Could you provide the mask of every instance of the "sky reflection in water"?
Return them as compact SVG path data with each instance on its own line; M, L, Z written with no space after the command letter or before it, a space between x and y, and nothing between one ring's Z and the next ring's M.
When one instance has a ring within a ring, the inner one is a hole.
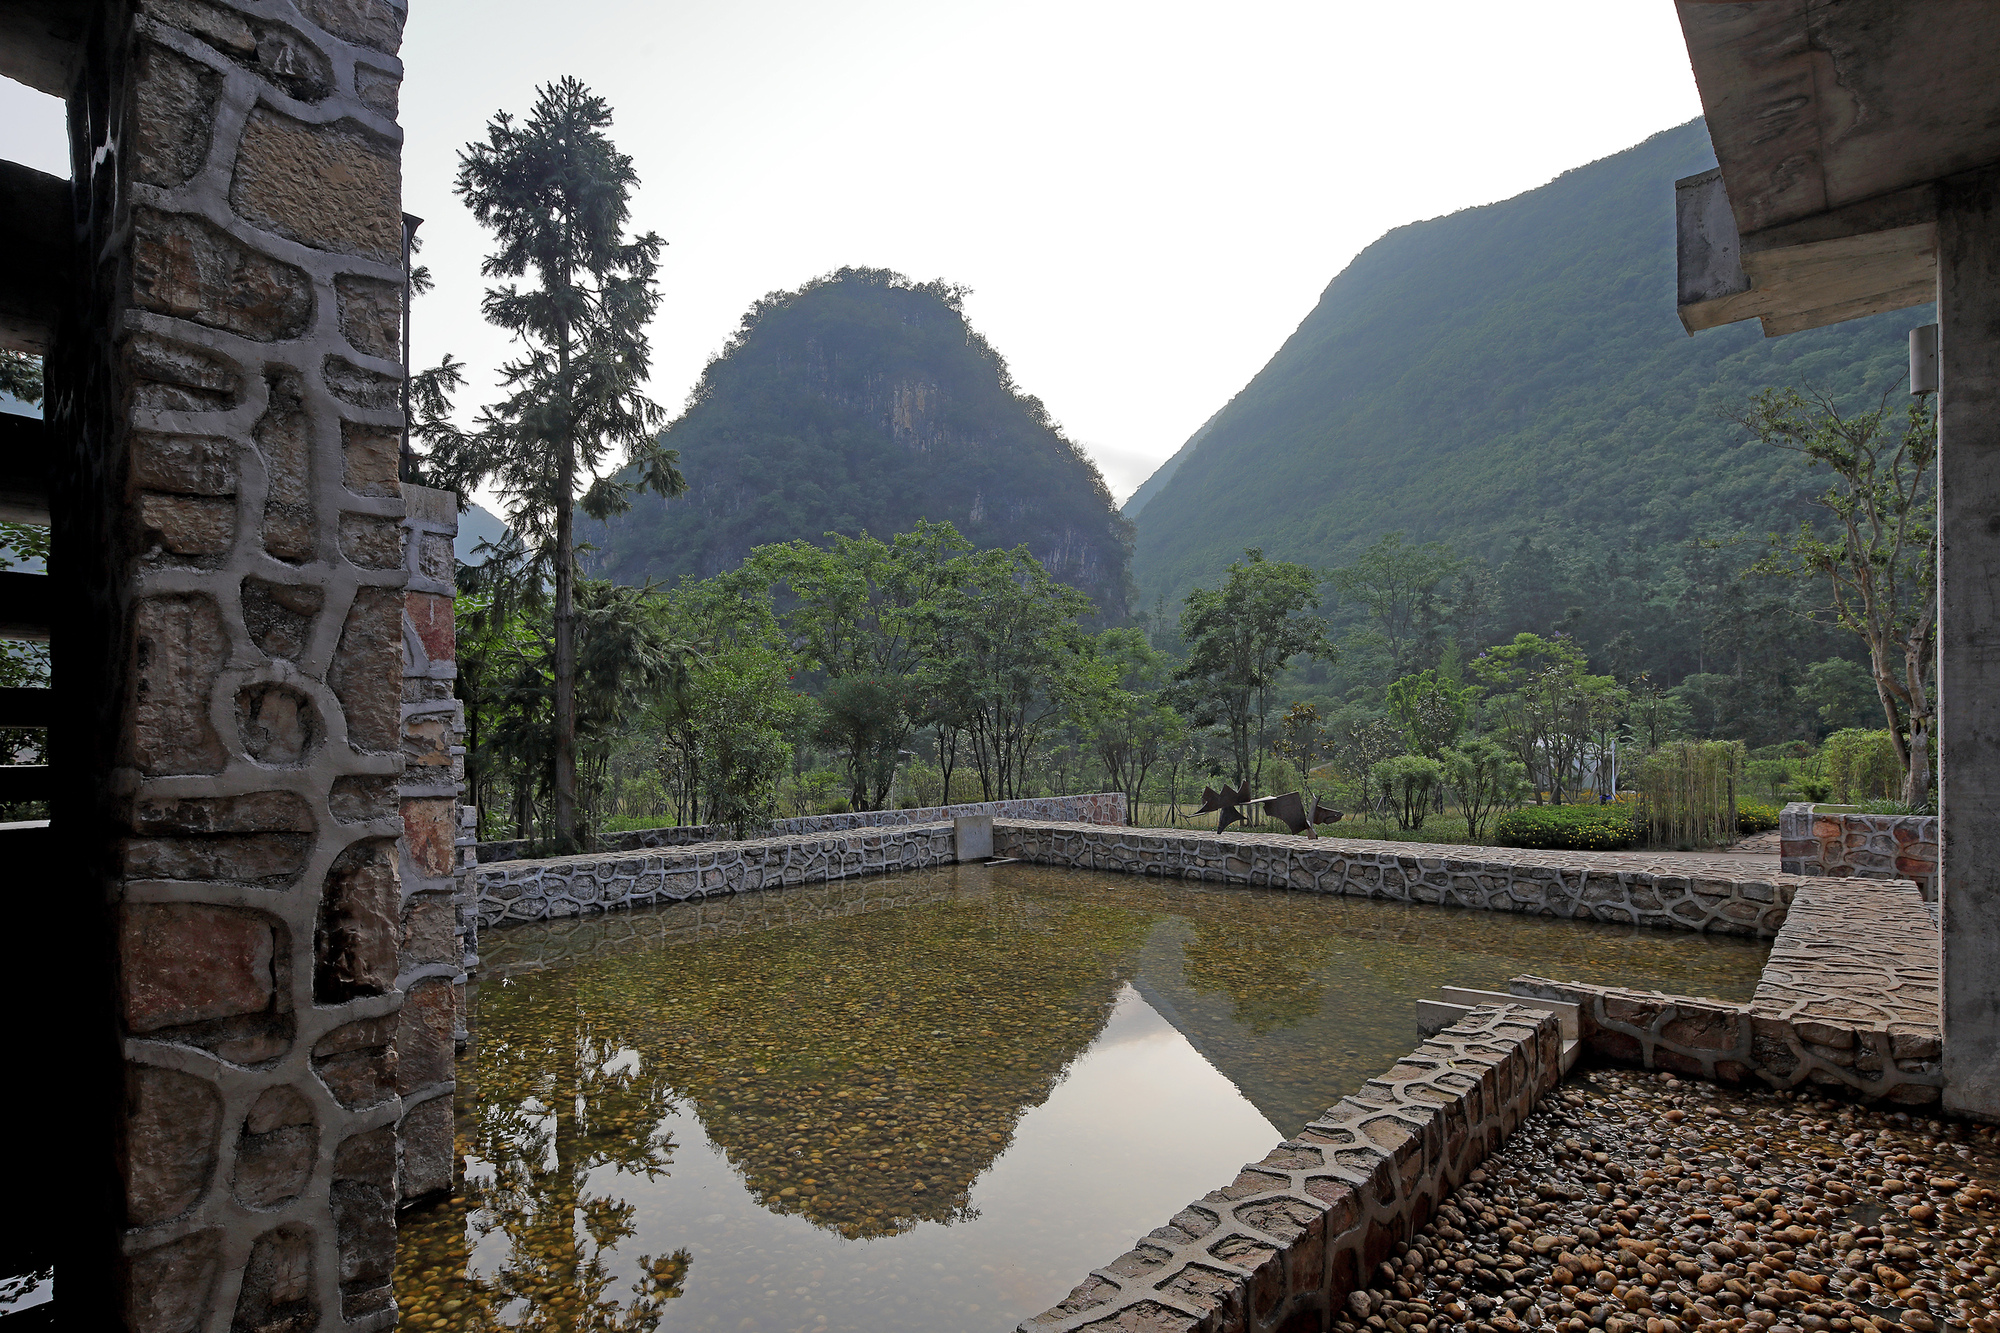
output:
M1731 998L1747 998L1767 950L1763 944L1566 922L1008 866L937 871L489 933L474 1002L474 1042L460 1062L460 1142L465 1178L451 1200L403 1217L398 1284L406 1328L826 1330L1004 1329L1060 1298L1072 1284L1414 1045L1414 1000L1444 983L1498 988L1521 971Z

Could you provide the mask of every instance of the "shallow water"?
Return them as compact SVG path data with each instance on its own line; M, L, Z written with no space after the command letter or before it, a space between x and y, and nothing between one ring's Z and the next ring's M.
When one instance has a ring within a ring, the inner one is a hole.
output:
M407 1329L830 1330L1005 1329L1059 1299L1073 1283L1414 1046L1414 1002L1443 983L1497 989L1521 972L1733 999L1748 998L1768 948L1759 942L1363 900L1191 885L1017 865L947 869L498 931L485 937L458 1097L463 1180L450 1201L404 1215L399 1231L398 1295Z

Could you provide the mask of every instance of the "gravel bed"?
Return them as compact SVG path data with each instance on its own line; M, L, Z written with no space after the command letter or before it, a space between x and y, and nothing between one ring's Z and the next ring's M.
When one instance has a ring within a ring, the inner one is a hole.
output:
M1994 1129L1783 1093L1734 1091L1664 1075L1603 1071L1569 1080L1448 1200L1416 1239L1379 1267L1336 1325L1342 1333L1443 1333L1447 1330L1639 1333L1761 1333L2000 1333L2000 1143Z

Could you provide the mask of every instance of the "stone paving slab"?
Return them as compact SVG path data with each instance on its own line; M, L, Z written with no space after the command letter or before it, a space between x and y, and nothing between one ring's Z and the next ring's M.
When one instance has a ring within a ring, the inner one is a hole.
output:
M1788 920L1777 936L1753 1002L1756 1012L1796 1022L1822 1020L1848 1025L1882 1026L1898 1032L1939 1031L1939 930L1914 882L1895 880L1814 878L1796 893Z

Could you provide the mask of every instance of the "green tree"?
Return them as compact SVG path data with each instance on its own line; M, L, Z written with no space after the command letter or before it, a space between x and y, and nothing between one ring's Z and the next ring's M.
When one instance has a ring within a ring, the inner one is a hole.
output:
M1538 793L1544 791L1558 804L1577 787L1582 772L1608 748L1609 728L1624 716L1630 698L1611 677L1589 674L1585 655L1569 636L1558 633L1549 638L1522 632L1509 643L1482 652L1472 665L1473 673L1495 691L1489 706Z
M1369 771L1373 789L1391 809L1400 830L1416 830L1423 826L1432 798L1445 779L1445 770L1437 760L1422 755L1406 754L1379 762Z
M1897 424L1886 395L1876 409L1845 417L1830 395L1789 390L1764 390L1734 419L1762 443L1803 456L1810 469L1828 468L1834 481L1815 501L1832 517L1832 537L1807 520L1789 537L1774 535L1758 570L1789 578L1818 580L1831 596L1818 614L1862 637L1869 651L1873 681L1902 774L1902 800L1917 807L1929 797L1929 744L1936 708L1928 677L1934 666L1937 619L1936 568L1936 420L1926 398L1913 398Z
M1388 647L1391 671L1400 676L1414 668L1421 659L1435 664L1441 654L1444 627L1454 618L1476 618L1490 596L1490 581L1460 578L1470 563L1441 543L1410 544L1399 530L1385 535L1351 564L1329 572L1328 581L1344 602L1361 606Z
M767 825L776 813L780 790L793 758L792 738L815 717L812 702L792 688L797 656L788 649L772 608L768 587L750 571L735 571L709 580L688 580L655 596L666 642L676 646L683 659L654 696L643 726L659 735L664 785L675 793L677 806L686 822L722 824L742 838Z
M1400 678L1388 687L1387 698L1389 710L1399 723L1412 751L1433 758L1455 743L1467 725L1472 701L1478 692L1475 687L1456 685L1433 669Z
M1836 657L1817 662L1806 668L1804 681L1796 689L1797 700L1827 727L1838 729L1865 726L1879 710L1879 697L1874 679L1866 668L1848 659Z
M917 725L926 723L940 727L940 758L948 779L965 719L961 700L923 687L919 669L932 654L936 600L961 572L955 558L971 547L952 524L919 521L915 529L884 542L865 533L853 538L830 532L828 548L800 541L756 548L746 566L759 581L785 596L783 624L807 662L831 678L822 700L821 743L836 747L845 756L854 809L874 808L887 799L897 758Z
M1089 695L1084 703L1082 725L1112 784L1127 795L1127 823L1136 823L1140 796L1149 770L1179 745L1187 731L1183 720L1164 699L1171 682L1171 664L1164 654L1152 648L1140 628L1116 628L1103 631L1096 640L1096 655L1111 672L1103 677L1103 688Z
M1054 580L1025 547L963 555L953 561L953 577L941 587L924 621L934 650L925 667L923 685L926 696L956 698L985 799L1010 799L1023 795L1028 762L1058 726L1080 717L1088 699L1105 686L1105 666L1089 649L1078 621L1093 611L1087 596Z
M812 735L813 743L831 748L843 756L848 783L850 806L856 810L881 809L890 794L903 740L911 733L909 700L903 680L844 675L830 681L818 701L819 712Z
M1228 731L1237 786L1260 775L1270 738L1268 720L1279 675L1300 654L1324 658L1333 656L1324 618L1316 613L1319 579L1302 564L1266 560L1261 549L1246 550L1246 560L1230 564L1224 586L1218 590L1194 589L1185 600L1179 629L1189 648L1189 658L1177 674L1180 695L1196 725L1220 725Z
M1527 771L1507 749L1491 739L1476 736L1467 738L1460 746L1443 750L1439 757L1444 779L1458 799L1468 827L1468 837L1476 843L1495 811L1519 804L1525 792Z
M616 150L608 134L610 106L573 78L539 88L533 111L523 124L500 112L460 155L456 189L480 223L494 231L500 247L481 266L487 278L533 278L526 288L510 282L489 289L482 304L486 320L509 332L525 351L501 369L506 398L482 410L475 432L438 442L429 461L434 476L464 493L490 478L508 500L510 526L532 544L529 578L547 581L553 588L552 773L554 838L560 847L577 845L578 624L575 507L601 519L629 507L629 492L642 486L667 497L686 490L672 451L661 448L655 435L663 413L641 390L649 373L650 351L644 330L659 301L654 279L663 242L656 234L626 237L631 193L638 183L630 158ZM627 481L602 473L614 445L624 445L633 470Z

